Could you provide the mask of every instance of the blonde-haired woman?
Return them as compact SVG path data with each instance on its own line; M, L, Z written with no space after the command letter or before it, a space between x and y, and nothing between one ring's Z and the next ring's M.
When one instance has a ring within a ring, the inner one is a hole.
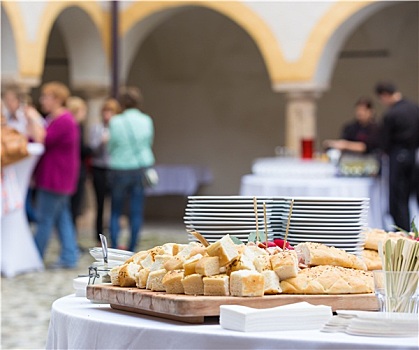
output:
M80 168L78 180L77 189L71 198L71 204L72 220L77 230L77 218L83 213L83 203L85 195L85 185L87 177L87 162L92 153L90 147L88 147L84 141L84 125L87 115L87 104L83 99L77 96L72 96L67 99L66 104L67 108L71 113L75 119L78 125L80 134Z
M35 241L41 256L43 257L47 248L54 226L56 226L61 246L60 257L52 267L57 268L76 268L79 257L79 251L77 246L75 229L71 219L70 202L70 197L76 191L80 163L79 150L79 140L80 136L76 121L69 111L64 106L69 95L69 89L63 84L59 82L52 82L42 85L40 101L43 111L47 114L45 135L42 139L45 145L45 151L38 163L34 176L37 193L36 203L37 219L37 229L35 235Z
M110 97L109 99L105 100L101 109L101 122L92 126L89 135L89 145L93 151L91 162L92 168L93 183L96 199L96 222L95 220L96 238L97 242L100 246L100 238L99 234L104 234L103 225L103 216L105 199L110 195L109 185L108 181L110 157L108 150L109 130L109 122L114 115L120 113L120 106L117 100Z

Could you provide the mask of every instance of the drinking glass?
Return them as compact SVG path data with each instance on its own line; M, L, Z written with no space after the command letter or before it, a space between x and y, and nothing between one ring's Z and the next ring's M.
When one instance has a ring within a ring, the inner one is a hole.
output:
M419 301L419 271L391 271L378 270L373 271L374 279L375 293L379 301L380 311L387 312L418 313Z

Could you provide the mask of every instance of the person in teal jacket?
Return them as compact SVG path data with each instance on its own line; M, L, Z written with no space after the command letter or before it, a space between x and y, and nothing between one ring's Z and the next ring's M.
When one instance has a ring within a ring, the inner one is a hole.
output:
M114 116L109 123L109 139L108 148L110 156L111 211L110 227L111 241L111 247L120 248L118 240L120 231L119 219L122 214L126 197L130 197L129 221L131 233L131 239L127 250L135 251L143 221L144 193L143 170L154 165L155 160L152 148L154 136L154 128L152 118L141 111L142 96L140 90L135 87L125 87L120 90L118 99L122 109L122 113Z

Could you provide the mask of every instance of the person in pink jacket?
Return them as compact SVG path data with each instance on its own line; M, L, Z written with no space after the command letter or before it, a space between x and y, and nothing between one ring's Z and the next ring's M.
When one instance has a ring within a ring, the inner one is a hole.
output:
M45 132L41 140L45 146L45 151L38 164L34 175L37 192L36 208L38 224L35 236L35 241L41 256L44 257L54 226L56 227L61 247L60 258L50 267L55 268L76 268L79 257L75 228L71 217L70 200L71 196L76 190L80 164L79 140L80 136L79 129L75 120L69 111L65 109L65 103L70 94L66 86L58 82L51 82L43 85L41 91L40 103L43 110L47 115L47 124Z

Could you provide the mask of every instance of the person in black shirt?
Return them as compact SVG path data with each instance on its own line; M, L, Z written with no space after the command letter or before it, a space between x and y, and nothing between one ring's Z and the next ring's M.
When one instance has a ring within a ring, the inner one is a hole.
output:
M370 98L362 97L355 103L355 120L345 125L342 132L340 140L326 140L322 143L325 149L332 148L337 149L343 152L351 152L361 154L370 153L376 150L379 144L378 133L379 129L377 123L375 122L373 104Z
M417 174L418 165L415 161L416 153L419 147L419 107L418 105L403 98L401 94L392 83L376 83L375 91L382 104L388 108L382 119L380 134L381 136L381 144L382 150L389 156L389 206L390 212L396 226L409 232L411 227L409 208L409 198L411 193L416 193L419 199Z

